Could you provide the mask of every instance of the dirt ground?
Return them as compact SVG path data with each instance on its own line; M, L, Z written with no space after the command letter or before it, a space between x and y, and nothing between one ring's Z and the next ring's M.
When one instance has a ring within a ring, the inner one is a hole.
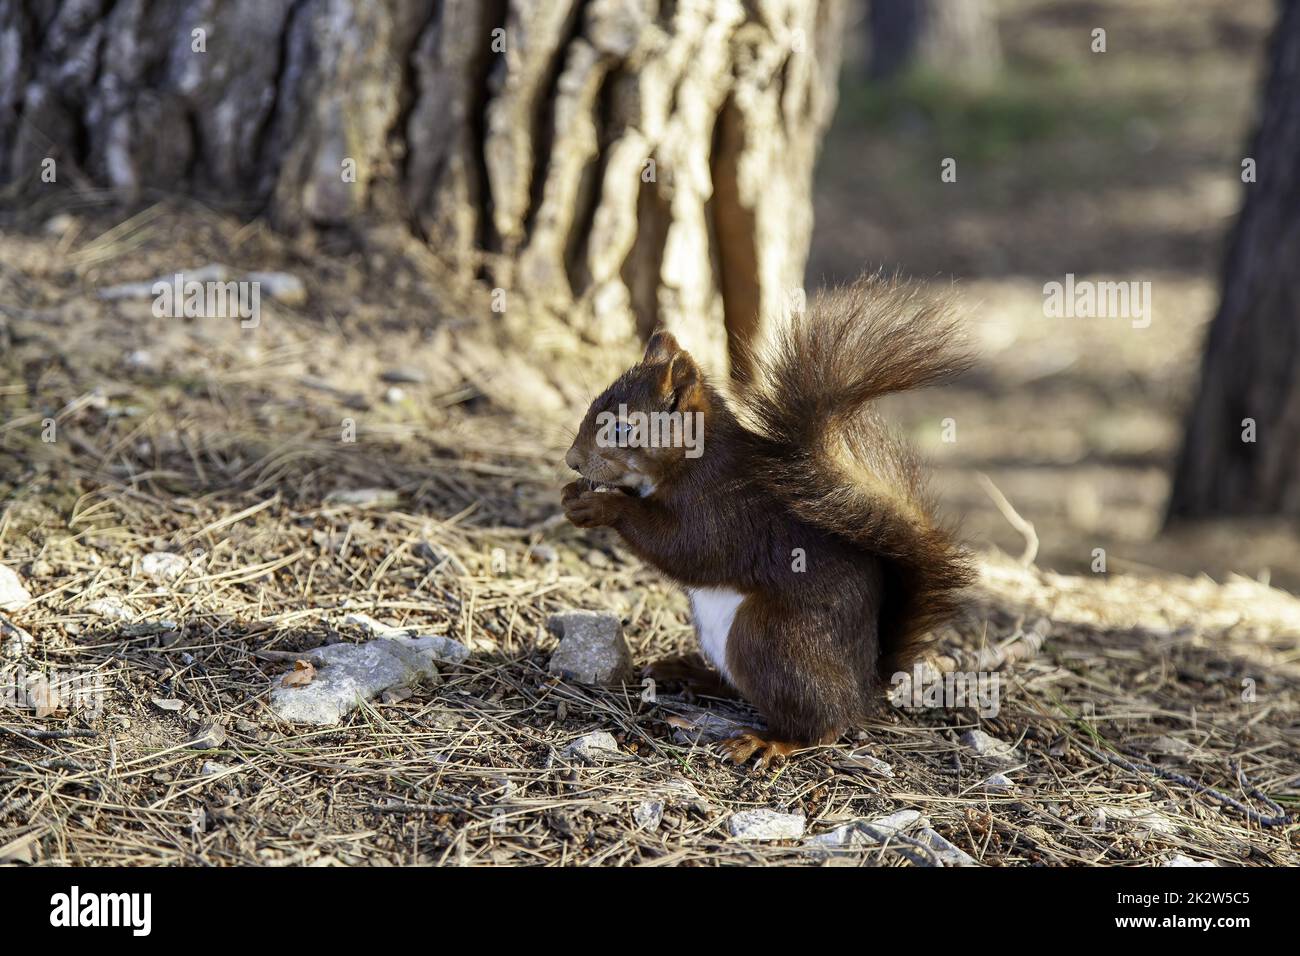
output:
M1056 4L1017 0L1001 26L1013 70L1053 76L1084 100L1112 103L1138 79L1077 78L1060 49L1070 30L1103 16L1119 49L1126 32L1145 44L1130 64L1161 108L1148 129L1127 112L1108 120L1136 153L1104 169L1082 149L1093 113L1038 130L1044 109L1012 99L1011 143L970 167L1002 185L938 196L906 172L942 130L971 135L962 109L933 127L866 102L855 127L852 82L818 182L819 229L809 274L834 279L880 263L958 284L984 358L961 385L892 402L889 411L935 462L941 495L981 558L981 581L965 614L938 637L932 665L998 675L1000 711L895 707L853 736L764 772L723 762L715 737L753 715L729 702L589 688L548 675L548 614L575 606L619 613L637 666L692 643L686 601L603 532L579 532L560 517L561 453L585 400L627 356L594 351L524 317L506 316L497 336L488 304L450 281L427 250L395 233L291 239L177 199L126 212L96 192L25 200L4 213L0 242L0 563L20 573L36 600L6 617L35 638L16 661L30 670L94 671L104 691L100 711L0 707L0 863L333 865L390 863L930 865L943 850L933 832L982 865L1300 864L1300 827L1281 818L1300 807L1300 600L1300 564L1293 530L1229 525L1160 536L1160 509L1203 329L1215 306L1215 267L1267 15L1265 3ZM354 612L465 642L470 659L349 715L338 728L308 729L278 720L266 699L290 652L366 637L344 618ZM264 303L261 323L155 318L146 299L104 299L104 290L210 264L300 276L306 300ZM1153 280L1156 312L1151 328L1053 324L1042 317L1042 281L1065 272ZM730 835L732 815L759 808L804 815L806 838L759 842ZM984 471L1041 539L1037 567L1016 561L1024 543L973 475ZM900 834L881 842L843 840L845 826L912 810ZM573 739L607 730L619 752L591 763L567 752ZM144 557L163 550L185 559L179 578L152 578ZM961 738L977 729L1008 746L982 756ZM330 493L374 487L392 495L353 505ZM1095 178L1073 189L1068 159ZM957 442L942 441L942 419L955 419ZM1106 550L1107 573L1093 573L1094 548ZM1032 189L1016 176L1053 175Z

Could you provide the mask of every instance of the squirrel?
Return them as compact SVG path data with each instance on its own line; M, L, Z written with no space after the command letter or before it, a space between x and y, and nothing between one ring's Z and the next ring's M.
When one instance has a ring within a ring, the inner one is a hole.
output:
M655 679L681 680L700 692L744 697L764 716L768 730L746 729L722 744L737 765L757 754L760 767L807 747L833 743L856 722L878 708L888 676L911 667L930 631L953 615L973 574L967 553L937 518L915 453L887 427L871 405L882 395L946 380L971 365L948 301L908 283L875 275L822 295L774 332L769 350L745 356L750 373L733 391L713 384L668 331L654 332L641 359L593 401L564 460L583 477L562 489L562 508L574 526L613 528L636 555L685 588L700 647L711 668L694 655L664 660L646 670Z

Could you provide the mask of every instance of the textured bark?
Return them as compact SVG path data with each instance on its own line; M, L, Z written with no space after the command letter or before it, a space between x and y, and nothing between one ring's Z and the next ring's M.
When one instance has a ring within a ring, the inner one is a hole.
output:
M987 75L995 70L1001 61L1001 52L991 0L870 0L869 24L872 75L877 78L890 78L908 69L916 67L973 78Z
M43 158L56 158L64 183L76 173L128 193L161 188L236 203L287 230L401 217L449 263L509 292L507 314L543 307L596 340L619 339L666 325L715 369L725 367L728 336L748 341L760 330L756 314L778 314L802 276L811 230L810 180L817 147L834 105L843 0L216 0L0 0L0 183L37 183ZM206 53L192 50L194 29L206 30ZM342 176L346 161L355 162L356 182Z
M1175 471L1169 513L1171 519L1229 514L1300 514L1300 297L1295 274L1300 261L1300 74L1300 2L1285 2L1273 40L1271 74L1265 89L1262 118L1250 155L1256 162L1257 182L1247 184L1244 204L1230 240L1219 309L1212 323L1205 349L1200 390L1188 419L1183 448ZM1244 419L1255 420L1255 442L1242 441Z

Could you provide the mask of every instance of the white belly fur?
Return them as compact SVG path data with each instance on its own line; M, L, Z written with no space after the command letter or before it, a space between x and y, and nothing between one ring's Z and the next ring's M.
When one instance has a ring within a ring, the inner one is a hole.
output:
M698 639L705 657L727 678L731 678L726 661L727 640L737 611L746 596L728 589L704 588L688 588Z

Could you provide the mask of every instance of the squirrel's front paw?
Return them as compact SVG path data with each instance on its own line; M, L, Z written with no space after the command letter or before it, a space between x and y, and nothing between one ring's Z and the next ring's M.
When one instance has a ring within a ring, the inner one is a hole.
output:
M562 500L566 518L576 526L585 528L611 525L620 514L624 496L616 492L599 492L591 490L584 490L575 495L567 494L570 488L566 487Z
M561 492L561 502L563 507L568 508L570 504L574 503L584 492L592 490L592 484L584 478L569 482L565 485Z

